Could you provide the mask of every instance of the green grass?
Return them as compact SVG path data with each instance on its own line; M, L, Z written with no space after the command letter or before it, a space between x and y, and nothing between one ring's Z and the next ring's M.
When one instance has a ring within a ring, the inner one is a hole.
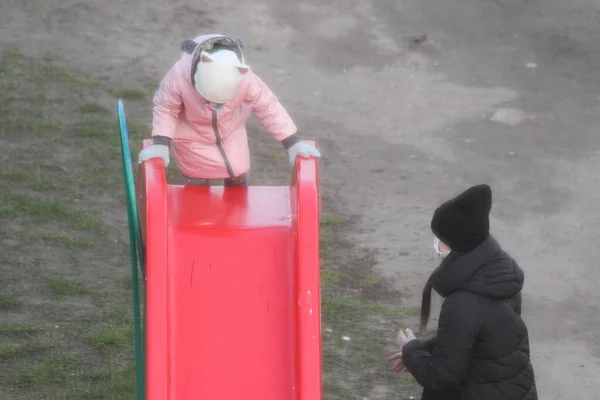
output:
M76 206L70 205L65 201L62 201L51 198L45 198L40 195L35 196L19 194L2 193L0 196L0 218L24 218L32 220L37 223L43 222L66 221L76 228L88 231L96 231L101 229L103 225L99 217L84 210Z
M320 223L322 227L332 226L336 226L341 224L345 221L342 215L331 213L326 213L321 216Z
M385 280L383 277L373 274L366 276L363 280L363 285L366 287L373 287L384 284Z
M63 233L55 232L44 232L33 236L34 239L37 238L44 240L50 241L62 246L70 248L87 248L91 247L95 244L92 239L83 238L77 237L73 237Z
M134 88L115 88L108 91L116 98L121 98L124 100L138 100L145 99L148 95L146 91L140 89Z
M116 104L113 96L141 100L147 98L145 93L131 89L115 90L64 68L55 62L28 59L15 50L11 49L0 54L0 145L3 149L0 157L0 207L0 339L0 385L4 400L19 399L125 400L134 398L135 386L131 286L124 283L129 275L127 246L121 239L127 231L117 118L107 104ZM149 134L147 128L133 120L130 125L132 148L136 151L138 139ZM135 107L128 104L128 111L135 113Z
M97 333L91 335L90 339L94 345L104 350L115 351L123 350L128 348L134 337L133 326L130 324L119 327L113 327L107 328Z
M95 103L86 103L88 104L83 104L79 109L82 113L91 114L97 114L106 115L110 114L110 110L103 106Z
M0 311L3 310L8 310L17 309L21 307L22 303L20 300L12 296L8 295L4 293L0 293Z
M14 360L33 356L38 353L46 350L43 346L39 345L34 345L27 343L2 343L0 346L0 359L10 360Z
M342 281L344 278L343 274L340 271L328 268L321 268L321 285L327 287L334 285Z
M390 365L386 358L395 351L394 343L396 330L407 325L415 317L417 310L402 305L402 294L390 287L387 281L373 271L374 259L370 254L357 254L352 241L348 239L344 233L350 230L352 222L335 213L324 213L321 218L321 248L322 320L324 331L323 343L324 359L324 394L327 399L371 398L372 394L382 388L387 388L386 398L396 398L400 392L403 397L418 396L420 391L415 383L389 371Z
M58 276L46 276L46 281L51 291L54 296L62 297L67 296L76 296L86 294L87 292L80 283L75 280L71 278L64 277Z
M36 329L29 325L20 324L4 323L4 322L0 324L0 338L5 337L13 337L28 338L37 333L37 329Z
M93 238L80 236L83 233L67 233L48 230L14 229L9 229L0 227L0 237L11 238L19 241L22 245L33 244L41 242L45 242L53 246L58 246L70 249L85 248L90 248L94 246Z
M18 382L21 387L40 388L48 385L57 384L61 384L71 375L76 375L79 366L78 362L73 358L65 355L54 355L40 362L31 363L27 363L19 370Z

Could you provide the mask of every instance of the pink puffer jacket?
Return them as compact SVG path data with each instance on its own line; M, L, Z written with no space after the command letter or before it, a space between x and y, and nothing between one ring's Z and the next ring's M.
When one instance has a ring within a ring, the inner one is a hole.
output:
M153 129L152 134L155 143L171 144L177 164L183 174L190 178L219 179L239 176L250 171L250 158L245 123L253 111L276 140L281 142L293 136L297 129L287 112L266 84L251 71L246 73L234 99L227 103L220 110L214 110L208 106L200 94L196 91L192 82L192 67L194 58L204 49L216 41L225 39L232 43L236 43L225 35L203 35L195 38L189 53L184 51L181 59L177 61L164 77L154 97Z

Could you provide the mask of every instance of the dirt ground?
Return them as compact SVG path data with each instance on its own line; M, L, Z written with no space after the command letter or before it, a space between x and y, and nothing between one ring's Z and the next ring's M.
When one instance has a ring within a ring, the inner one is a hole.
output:
M494 191L492 231L525 270L524 313L530 328L534 365L541 399L593 398L600 389L598 323L600 273L595 235L600 224L600 203L597 195L600 111L600 5L594 0L557 1L471 0L300 1L200 2L155 0L83 1L3 0L0 4L0 49L14 44L27 56L52 59L89 76L119 86L152 88L178 56L181 39L205 32L224 32L244 39L248 63L273 87L306 137L318 140L323 151L322 186L330 208L338 214L357 217L350 236L362 251L348 252L369 267L368 254L376 254L376 270L405 294L404 306L416 307L425 278L435 265L429 222L434 206L473 183L488 182ZM278 168L264 163L253 176L254 181ZM386 334L393 339L395 326ZM426 33L426 41L414 39Z

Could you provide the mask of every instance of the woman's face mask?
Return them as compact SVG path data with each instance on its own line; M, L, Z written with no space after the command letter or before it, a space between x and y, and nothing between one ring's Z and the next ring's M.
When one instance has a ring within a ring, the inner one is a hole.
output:
M437 238L437 237L434 236L434 241L433 246L438 256L442 259L443 259L450 253L451 249Z

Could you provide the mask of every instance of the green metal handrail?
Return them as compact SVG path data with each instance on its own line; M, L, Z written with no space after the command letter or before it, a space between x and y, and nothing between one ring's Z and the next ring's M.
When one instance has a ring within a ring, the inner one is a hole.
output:
M120 135L124 181L127 206L129 233L131 266L133 299L133 313L134 319L135 341L136 375L136 386L137 400L146 400L145 385L145 360L144 353L143 338L145 331L145 309L144 312L144 321L141 320L140 294L138 278L138 263L143 275L145 275L145 254L140 225L138 209L136 200L135 185L126 119L125 109L122 99L118 99L118 115L120 130Z

